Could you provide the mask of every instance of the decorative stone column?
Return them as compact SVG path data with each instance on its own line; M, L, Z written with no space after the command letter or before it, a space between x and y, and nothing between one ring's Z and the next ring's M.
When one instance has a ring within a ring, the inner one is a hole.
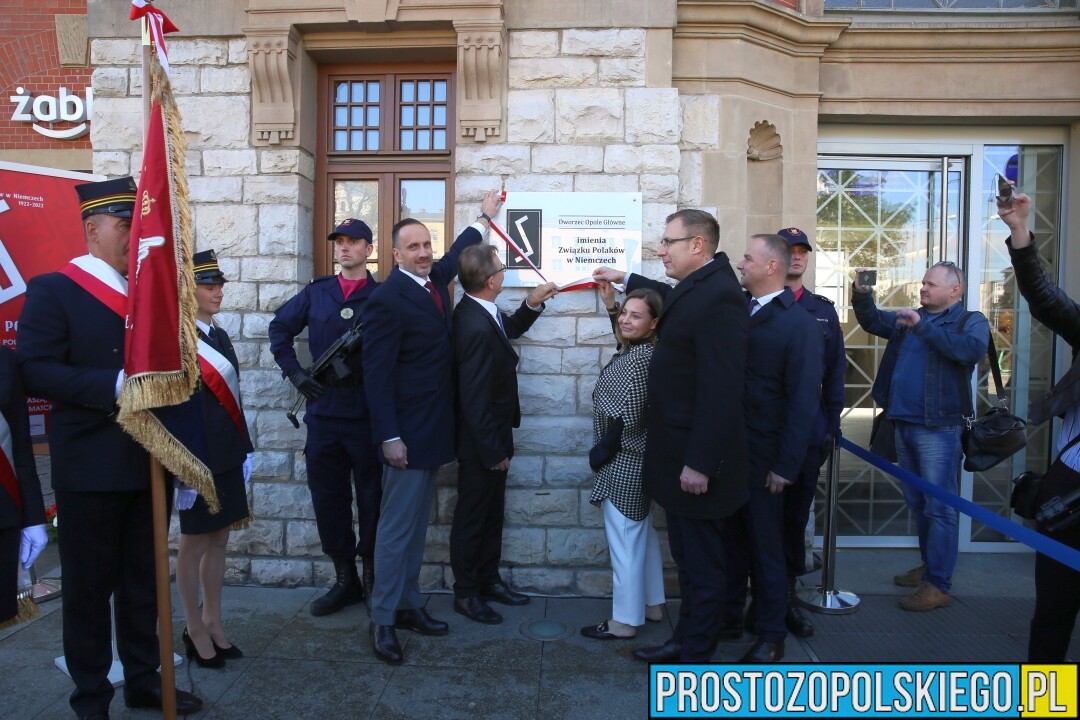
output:
M252 83L252 116L253 144L257 146L287 144L296 145L295 133L297 120L297 111L295 105L296 61L299 36L295 29L265 32L248 30L248 57Z
M457 112L461 138L471 138L478 142L485 142L490 138L501 137L503 120L503 99L506 71L506 64L503 49L506 42L505 27L503 21L468 21L453 23L458 35L458 65Z

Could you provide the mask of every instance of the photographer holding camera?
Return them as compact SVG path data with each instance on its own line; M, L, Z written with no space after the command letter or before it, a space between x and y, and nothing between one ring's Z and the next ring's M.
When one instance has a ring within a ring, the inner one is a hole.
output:
M1029 425L1037 425L1055 416L1063 416L1064 420L1057 444L1059 456L1046 472L1038 493L1037 506L1057 496L1064 497L1080 486L1080 444L1071 441L1080 433L1080 306L1058 287L1040 263L1033 236L1027 227L1031 204L1029 196L1015 192L998 200L998 215L1011 231L1011 237L1006 240L1019 291L1028 302L1031 315L1068 343L1073 350L1073 364L1064 377L1044 396L1033 401L1029 409ZM1030 628L1028 661L1034 663L1064 663L1080 604L1080 573L1040 553L1036 557L1036 605ZM1075 524L1056 533L1048 532L1048 521L1039 521L1038 530L1071 547L1080 548L1080 524Z

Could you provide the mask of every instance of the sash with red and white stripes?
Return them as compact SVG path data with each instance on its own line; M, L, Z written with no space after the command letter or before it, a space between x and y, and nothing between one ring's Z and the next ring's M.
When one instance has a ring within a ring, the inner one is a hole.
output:
M0 453L0 484L9 494L20 512L22 508L21 494L14 469L15 465L13 451L13 440L10 428L5 418L0 413Z
M121 319L126 318L127 306L127 295L119 291L108 284L89 270L75 263L82 258L78 258L59 270L59 272L67 276L83 289L104 305L115 312Z
M240 405L239 379L236 370L226 357L210 345L200 338L198 342L198 357L204 385L209 389L224 407L242 436L246 436L247 431Z

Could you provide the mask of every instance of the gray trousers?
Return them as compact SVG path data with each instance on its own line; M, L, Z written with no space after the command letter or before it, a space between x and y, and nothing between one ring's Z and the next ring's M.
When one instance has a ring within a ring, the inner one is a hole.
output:
M398 469L384 464L382 479L383 492L375 546L375 581L372 596L372 622L379 625L394 625L397 610L421 608L425 602L418 585L426 537L426 530L434 496L438 469Z

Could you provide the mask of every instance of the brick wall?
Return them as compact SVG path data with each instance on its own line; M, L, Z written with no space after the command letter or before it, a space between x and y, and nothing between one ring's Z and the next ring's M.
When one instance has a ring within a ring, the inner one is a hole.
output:
M16 150L21 149L44 150L86 149L91 147L89 135L73 140L59 140L48 138L34 131L30 123L10 121L16 106L8 100L19 86L26 88L35 96L42 94L56 96L60 87L67 87L72 93L80 95L90 84L91 69L87 67L61 68L60 64L54 16L61 14L87 15L87 0L51 0L47 3L37 0L9 0L4 7L4 18L0 26L0 101L5 110L0 113L0 150Z

